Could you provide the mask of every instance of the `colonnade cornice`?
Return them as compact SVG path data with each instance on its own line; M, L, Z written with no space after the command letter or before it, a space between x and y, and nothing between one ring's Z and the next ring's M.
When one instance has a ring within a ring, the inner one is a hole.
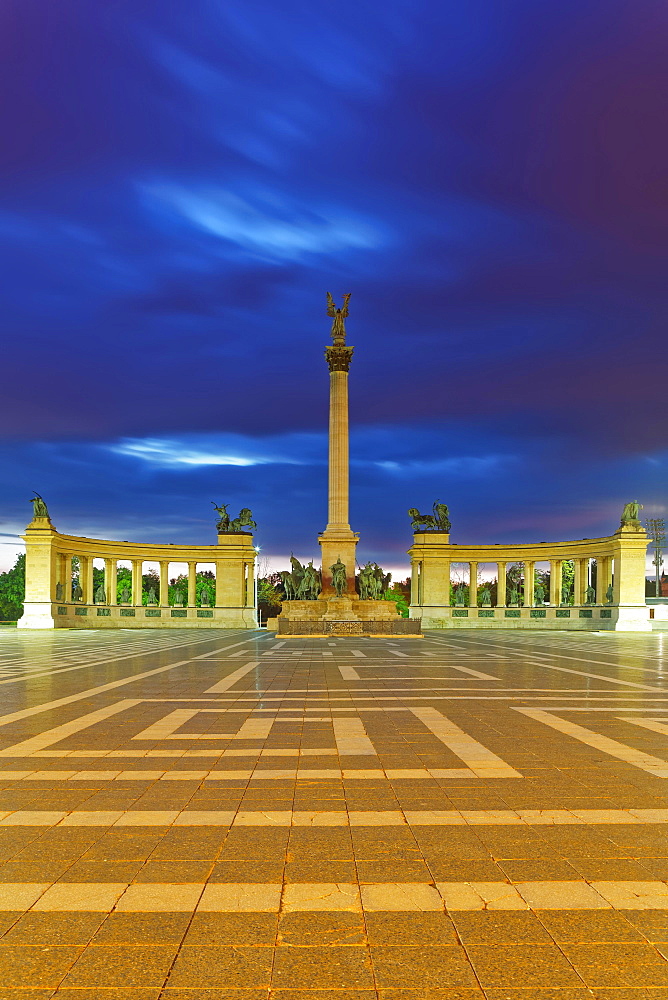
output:
M618 533L611 536L557 542L509 544L501 543L481 545L453 544L433 533L416 533L409 554L423 558L448 559L452 562L508 562L527 561L545 562L578 558L603 558L615 555L621 545L634 545L644 549L648 540L643 531L631 535Z
M219 536L219 544L207 545L194 545L134 542L61 534L51 526L32 522L22 537L27 541L41 536L42 541L50 540L52 547L62 555L83 555L107 559L182 562L214 562L239 555L254 556L253 537L251 533L237 533Z

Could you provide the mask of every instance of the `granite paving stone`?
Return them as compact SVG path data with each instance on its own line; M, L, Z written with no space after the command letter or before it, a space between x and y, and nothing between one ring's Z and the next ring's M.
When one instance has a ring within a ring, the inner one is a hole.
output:
M668 689L660 634L429 631L423 639L281 639L268 631L150 631L151 643L133 653L138 633L62 629L49 636L8 630L0 635L0 670L6 714L0 716L0 1000L458 1000L668 1000L668 787L665 779L638 766L637 749L668 762L668 738L633 721L664 717ZM101 692L99 668L86 660L93 648L121 687ZM624 760L601 750L598 735L618 741ZM39 686L25 683L36 662L50 674ZM177 665L156 676L135 676L172 662ZM209 689L235 671L235 680L216 692ZM578 739L558 726L573 722L580 727ZM2 678L3 663L19 664L10 677ZM452 670L463 665L484 677Z

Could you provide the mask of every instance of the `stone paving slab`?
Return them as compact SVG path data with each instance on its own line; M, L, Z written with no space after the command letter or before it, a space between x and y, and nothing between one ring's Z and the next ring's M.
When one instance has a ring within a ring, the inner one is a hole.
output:
M668 1000L668 687L661 635L427 632L425 639L288 639L261 632L100 632L18 633L0 632L0 997L159 1000L265 1000L272 998L419 1000Z

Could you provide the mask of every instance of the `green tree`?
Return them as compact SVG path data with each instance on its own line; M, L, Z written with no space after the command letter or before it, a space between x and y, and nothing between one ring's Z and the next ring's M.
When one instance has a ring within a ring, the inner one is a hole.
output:
M395 602L398 611L403 618L409 618L409 606L406 593L401 583L395 582L390 589L386 591L382 596L384 600L391 600Z
M278 615L281 609L284 594L281 588L277 585L276 576L280 582L279 574L272 574L271 576L258 579L258 611L260 622L266 622L267 619Z
M15 564L10 570L0 574L0 621L16 621L23 615L23 604L25 597L25 553L20 553L17 557Z

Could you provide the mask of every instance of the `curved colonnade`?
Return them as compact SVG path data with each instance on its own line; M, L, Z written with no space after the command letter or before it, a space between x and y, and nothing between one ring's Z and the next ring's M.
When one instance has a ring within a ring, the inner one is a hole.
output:
M449 544L449 534L436 532L416 532L410 551L412 587L410 617L421 618L423 628L479 627L508 628L539 628L638 631L650 630L649 611L645 602L645 560L648 539L643 529L623 524L613 536L575 541L511 545L500 544L479 546ZM467 579L476 581L476 588L469 587L467 605L453 606L451 587L452 568L468 563ZM496 566L496 601L479 607L478 582L479 567ZM524 599L509 604L508 567L523 562ZM535 602L535 568L538 563L549 564L549 592L542 603ZM567 602L562 599L563 564L568 561L573 562L573 586ZM594 595L587 599L594 561L596 565Z
M26 543L26 591L23 616L18 623L18 628L45 629L57 627L108 628L184 627L257 628L255 582L255 551L252 534L240 532L218 535L218 545L194 546L171 544L145 544L65 535L58 533L48 517L35 517L22 536ZM174 564L186 564L188 582L183 605L169 605L170 566ZM197 594L197 566L202 564L215 567L215 601L203 605ZM159 586L155 605L144 605L142 575L145 562L159 567ZM128 602L119 603L117 592L118 562L131 563L131 584ZM97 600L93 585L93 560L101 560L104 565L103 600ZM77 600L72 593L72 557L79 559Z

